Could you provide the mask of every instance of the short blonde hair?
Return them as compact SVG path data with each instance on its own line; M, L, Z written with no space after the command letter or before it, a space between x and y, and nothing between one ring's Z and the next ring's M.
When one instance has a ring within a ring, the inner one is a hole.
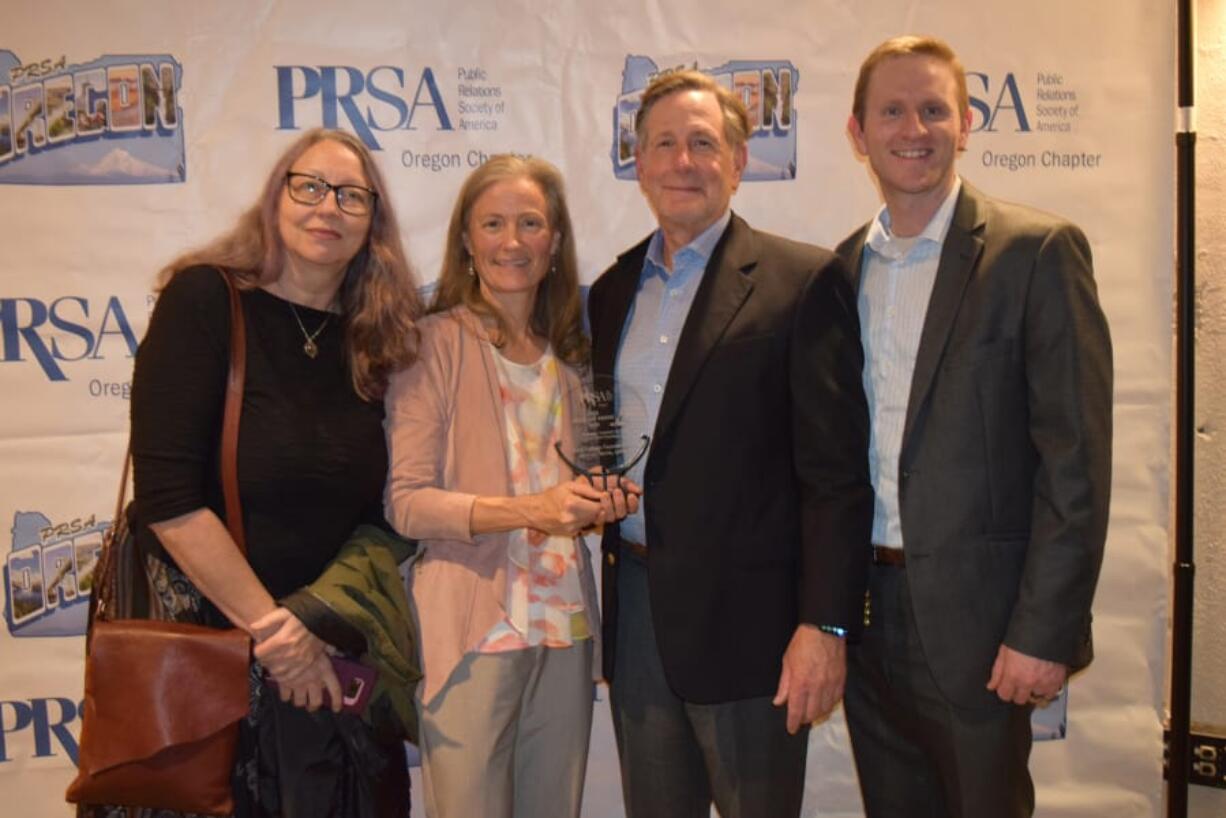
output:
M932 57L948 65L954 74L960 115L964 117L969 109L969 98L964 67L954 51L947 43L935 37L916 35L902 35L890 39L877 46L865 59L860 67L853 95L853 114L858 124L863 127L868 85L873 71L884 61L896 57L915 55Z

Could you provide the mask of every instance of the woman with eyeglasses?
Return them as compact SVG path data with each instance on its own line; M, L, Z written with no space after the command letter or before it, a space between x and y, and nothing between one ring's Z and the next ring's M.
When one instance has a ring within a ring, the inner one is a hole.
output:
M421 643L423 679L418 691L425 805L429 818L576 818L580 811L592 713L594 678L599 678L599 620L589 553L578 533L636 510L638 487L611 479L575 477L562 454L574 459L589 345L582 328L575 239L558 170L540 158L500 154L473 171L462 186L452 213L438 288L429 315L422 320L420 362L394 376L387 394L390 470L386 515L401 534L421 540L409 582Z
M247 629L255 641L251 716L242 722L234 784L237 818L355 818L408 815L408 780L401 736L381 734L356 715L340 712L342 695L329 655L333 647L363 652L362 636L333 621L326 630L279 604L317 579L360 523L382 521L382 496L387 469L382 400L391 373L414 362L419 301L381 174L363 143L347 133L315 129L298 138L276 162L257 201L230 232L169 264L162 272L159 297L135 363L131 411L136 533L159 604L174 619ZM226 530L217 456L231 332L225 274L240 290L246 330L246 377L239 435L238 478L248 553L245 559Z

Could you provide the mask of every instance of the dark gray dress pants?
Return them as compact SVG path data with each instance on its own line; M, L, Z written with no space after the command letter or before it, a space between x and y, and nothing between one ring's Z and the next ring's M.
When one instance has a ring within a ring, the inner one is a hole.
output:
M616 669L610 689L610 702L620 761L627 818L708 818L713 802L722 818L794 818L799 815L803 796L808 728L791 737L786 731L785 710L772 706L770 696L708 705L689 703L676 695L667 682L659 656L649 605L646 564L627 556L620 561ZM729 657L728 673L736 673L736 657Z
M946 700L934 683L915 624L905 569L901 566L873 566L870 578L871 620L859 644L849 646L849 670L845 696L845 710L867 818L1018 818L1034 814L1034 790L1027 766L1031 746L1030 707L1001 703L980 709L959 708ZM990 668L983 673L985 686Z

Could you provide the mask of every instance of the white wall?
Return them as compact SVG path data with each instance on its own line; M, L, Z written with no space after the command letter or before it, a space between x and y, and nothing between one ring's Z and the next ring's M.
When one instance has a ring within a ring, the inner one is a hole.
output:
M1196 537L1195 614L1193 657L1192 720L1219 733L1226 729L1226 561L1226 514L1221 503L1226 487L1226 4L1209 0L1199 0L1196 101L1198 109L1196 208L1198 302L1196 422L1197 426L1195 516L1194 529ZM1226 790L1193 786L1189 796L1189 814L1198 818L1226 816Z

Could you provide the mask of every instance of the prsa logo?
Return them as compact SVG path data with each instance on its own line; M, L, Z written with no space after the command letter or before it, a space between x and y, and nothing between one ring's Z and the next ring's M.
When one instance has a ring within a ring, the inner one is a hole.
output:
M63 364L71 362L103 359L105 352L121 351L128 357L134 357L137 347L137 339L120 299L112 294L102 306L79 296L62 296L50 301L35 298L15 297L0 298L0 363L13 363L34 359L49 381L67 381L68 377Z
M98 185L184 182L185 156L181 109L178 102L182 71L178 62L170 55L138 55L104 56L87 63L70 64L65 56L24 63L11 51L0 51L0 183L46 185Z
M996 77L980 71L967 71L966 75L972 119L971 132L1030 132L1032 128L1015 73L1008 72Z
M1075 131L1083 114L1082 89L1075 78L1065 76L1063 72L1047 68L1022 75L1021 82L1014 71L995 76L982 72L967 72L967 78L973 115L972 129L988 132L1041 133L1069 133ZM1033 86L1025 82L1033 77Z
M79 731L78 721L83 711L83 702L63 697L50 696L23 700L0 700L0 764L27 757L46 758L64 755L75 765L79 763L79 748L75 733ZM22 752L28 748L33 750L29 753Z
M442 131L455 130L433 70L426 66L414 77L398 66L380 65L365 71L351 66L274 65L277 76L278 130L299 130L298 117L300 106L313 110L318 105L318 118L312 115L310 127L349 128L373 151L383 150L376 133L427 127Z
M79 731L78 721L83 711L83 702L63 697L50 696L23 700L0 700L0 764L27 757L42 758L65 756L75 765L79 763L79 748L75 733ZM33 750L29 753L22 752L28 748Z
M741 97L748 111L750 124L749 157L742 179L748 181L793 180L796 176L796 121L798 116L794 102L800 75L790 61L730 61L714 67L700 69L697 63L662 69L651 59L643 56L627 55L623 71L621 92L613 111L613 142L611 154L615 178L630 180L636 179L634 150L636 142L634 122L643 90L658 74L690 68L701 70Z
M88 607L95 571L109 521L97 521L96 515L54 523L41 512L20 512L15 513L11 536L11 548L4 565L6 603L5 616L10 633L15 637L79 636L85 633Z

